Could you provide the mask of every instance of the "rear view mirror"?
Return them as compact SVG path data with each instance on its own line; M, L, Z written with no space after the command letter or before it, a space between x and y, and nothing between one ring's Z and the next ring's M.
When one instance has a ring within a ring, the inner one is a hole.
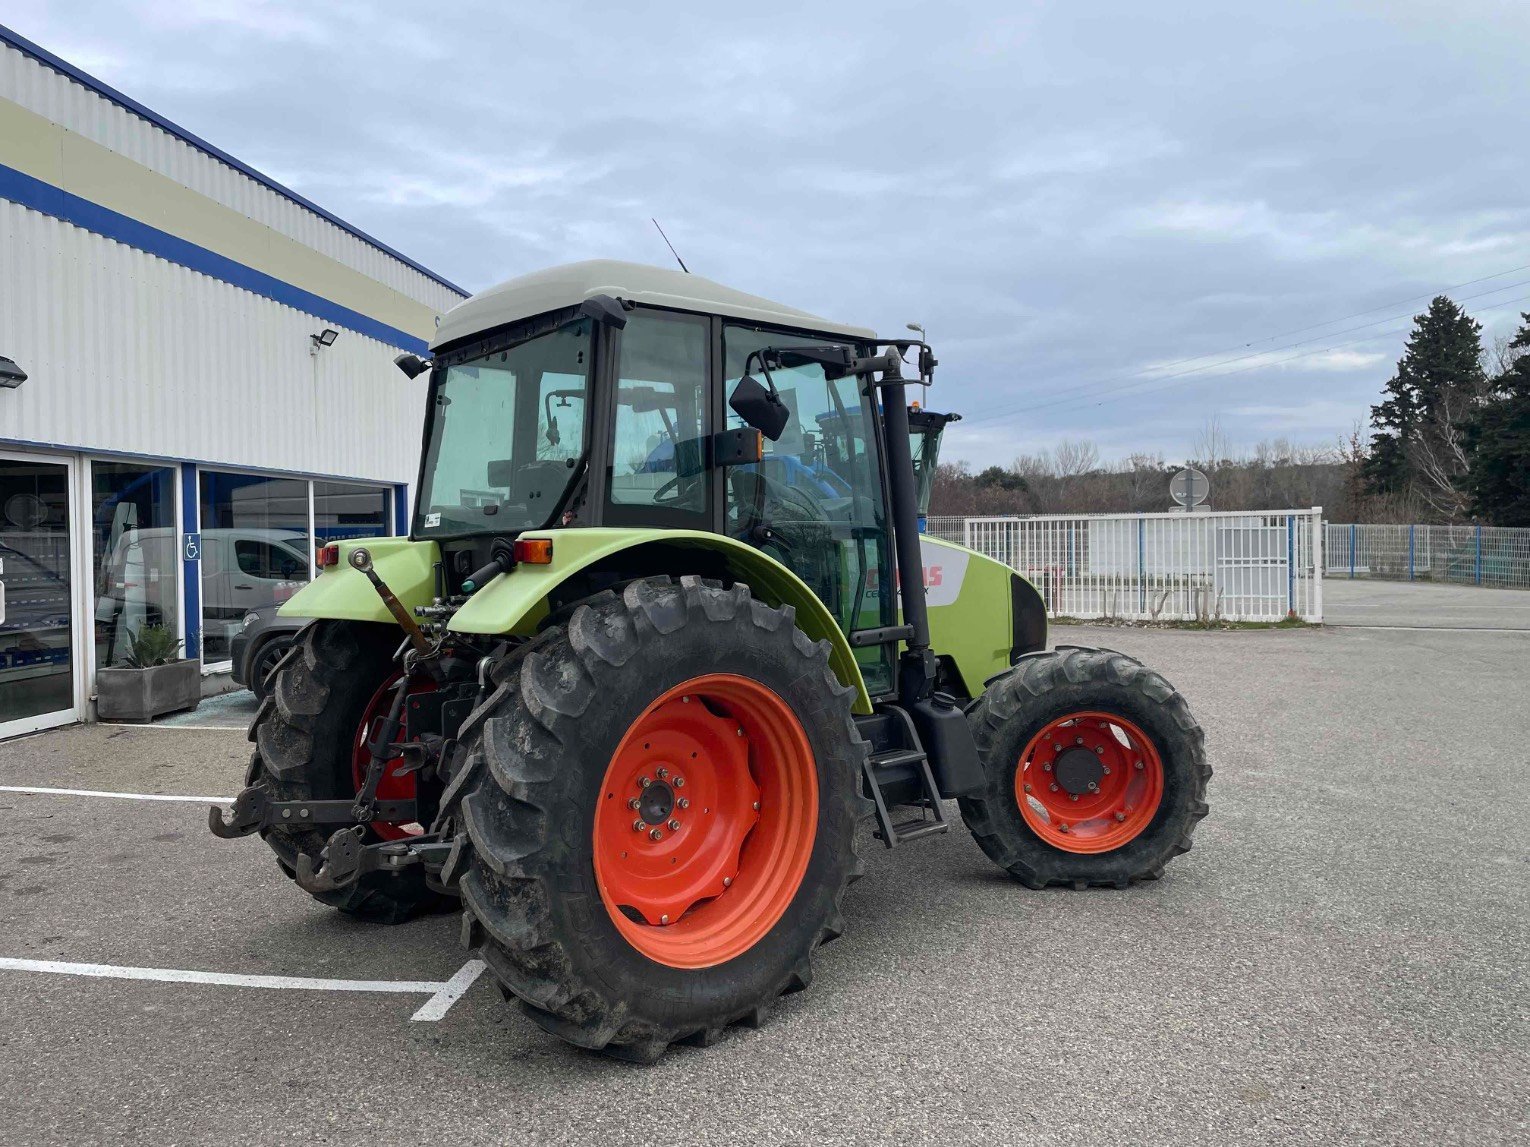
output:
M729 406L750 426L758 430L772 441L778 441L790 418L790 410L777 393L766 388L751 376L747 374L741 378L729 400Z

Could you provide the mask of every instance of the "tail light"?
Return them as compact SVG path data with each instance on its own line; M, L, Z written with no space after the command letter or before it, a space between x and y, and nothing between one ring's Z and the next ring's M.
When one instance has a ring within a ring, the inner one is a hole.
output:
M316 563L319 568L323 569L338 565L340 560L339 547L337 543L329 543L316 549Z

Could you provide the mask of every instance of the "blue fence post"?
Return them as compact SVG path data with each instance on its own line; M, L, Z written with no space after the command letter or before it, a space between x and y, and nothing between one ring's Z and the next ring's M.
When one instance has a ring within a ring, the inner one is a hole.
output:
M1409 528L1408 545L1408 578L1410 581L1415 579L1415 534L1416 526L1410 524Z
M1139 545L1139 613L1146 613L1145 548L1145 518L1139 517L1138 523Z
M1478 524L1475 530L1475 583L1480 586L1482 582L1483 573L1482 558L1482 526Z
M1295 517L1287 515L1288 532L1288 552L1287 556L1288 572L1288 604L1287 617L1291 616L1295 611L1295 578L1296 574L1295 531Z
M1349 575L1352 581L1356 575L1356 538L1357 526L1351 523L1350 530L1350 568Z

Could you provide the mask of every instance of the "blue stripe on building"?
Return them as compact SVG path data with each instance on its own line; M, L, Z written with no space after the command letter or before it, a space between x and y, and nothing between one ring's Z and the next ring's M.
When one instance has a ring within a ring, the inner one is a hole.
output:
M428 342L406 332L300 288L179 237L102 206L5 165L0 165L0 197L247 291L395 347L418 354L428 354Z

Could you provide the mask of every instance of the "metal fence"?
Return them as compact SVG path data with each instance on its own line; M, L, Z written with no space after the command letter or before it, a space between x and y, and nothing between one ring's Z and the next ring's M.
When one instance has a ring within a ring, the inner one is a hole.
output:
M1530 529L1472 526L1350 524L1326 524L1326 569L1330 576L1423 580L1493 587L1530 589Z
M926 520L926 533L961 544L1010 565L1037 586L1052 616L1130 620L1277 621L1292 616L1317 623L1322 617L1323 534L1320 509L1288 511L967 518L933 517Z

